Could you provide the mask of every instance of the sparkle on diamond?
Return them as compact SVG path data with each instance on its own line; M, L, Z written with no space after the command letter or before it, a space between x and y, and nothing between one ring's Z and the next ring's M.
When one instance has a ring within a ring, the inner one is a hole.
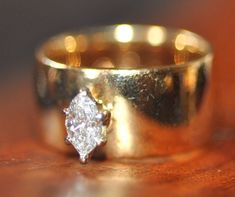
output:
M65 123L67 130L68 135L67 138L69 142L73 145L78 152L82 160L87 157L88 154L98 145L102 142L102 122L98 119L97 119L99 112L95 101L92 100L88 95L79 93L71 102L69 107L67 110Z

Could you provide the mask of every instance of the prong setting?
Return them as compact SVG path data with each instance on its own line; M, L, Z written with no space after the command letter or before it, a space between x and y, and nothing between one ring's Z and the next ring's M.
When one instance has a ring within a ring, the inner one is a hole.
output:
M87 94L90 92L88 89L89 88L82 88L79 90L79 94L81 94L83 96L89 95ZM89 91L89 92L88 92L88 91Z
M103 121L103 117L104 118L102 113L98 113L96 116L97 121Z
M111 115L110 111L106 110L105 109L102 113L102 117L103 125L108 126L110 123Z
M90 155L80 155L80 161L82 164L86 164L88 160L89 156Z
M67 145L70 145L71 144L69 139L68 136L64 139L64 140Z
M64 108L63 111L67 116L69 113L69 109L68 108Z

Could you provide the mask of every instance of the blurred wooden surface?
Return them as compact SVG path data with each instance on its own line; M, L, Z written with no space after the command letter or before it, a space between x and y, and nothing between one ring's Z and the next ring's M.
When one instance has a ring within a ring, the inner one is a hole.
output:
M165 161L161 160L131 161L93 161L86 165L80 165L77 158L65 156L42 145L34 133L35 127L34 99L32 94L31 79L29 71L18 77L12 77L12 83L1 86L0 119L0 196L93 196L192 196L235 196L235 141L234 137L235 129L235 65L234 61L235 43L235 3L231 1L207 1L198 0L199 3L187 3L173 12L179 13L174 17L170 16L163 21L168 25L183 27L199 33L208 39L214 45L215 59L213 67L213 84L215 99L214 111L215 137L208 146L194 152L190 155L184 155Z

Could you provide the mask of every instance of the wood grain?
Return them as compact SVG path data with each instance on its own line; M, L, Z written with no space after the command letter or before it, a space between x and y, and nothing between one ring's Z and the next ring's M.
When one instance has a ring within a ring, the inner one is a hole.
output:
M199 0L197 4L185 3L184 7L174 11L180 13L175 17L166 18L164 22L170 25L184 27L203 35L213 43L215 54L215 58L213 70L214 93L215 97L214 114L214 123L216 128L214 137L210 144L200 150L196 150L189 154L181 155L177 157L137 161L93 161L86 165L81 165L75 156L66 156L41 144L34 132L36 119L34 98L31 85L32 83L31 74L27 72L20 77L16 78L11 83L1 87L3 94L1 94L0 111L0 196L109 196L235 196L235 140L234 136L235 130L235 67L234 63L235 27L235 16L234 12L235 4L231 1L224 2L219 0L211 1L205 1Z

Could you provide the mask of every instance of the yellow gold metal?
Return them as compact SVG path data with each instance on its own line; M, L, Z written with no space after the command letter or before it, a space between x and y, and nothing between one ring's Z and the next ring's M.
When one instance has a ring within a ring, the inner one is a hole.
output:
M64 126L64 115L60 112L82 88L87 87L95 98L97 102L102 104L105 110L103 114L105 125L110 125L107 143L94 154L102 154L108 158L135 158L155 156L165 156L191 150L205 143L211 134L211 101L209 84L210 78L210 69L213 57L210 45L202 37L185 30L178 30L157 26L133 25L124 24L86 29L77 33L68 33L59 35L50 39L37 50L36 57L37 64L36 71L36 87L40 110L40 132L47 143L59 149L67 152L75 150L64 145L64 138L66 134Z

